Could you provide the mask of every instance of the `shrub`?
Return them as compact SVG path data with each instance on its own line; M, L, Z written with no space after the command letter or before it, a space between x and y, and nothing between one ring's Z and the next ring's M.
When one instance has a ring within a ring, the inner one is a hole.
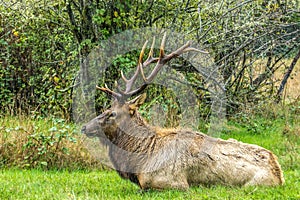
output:
M65 120L59 119L51 119L53 120L45 119L33 120L23 117L16 118L6 117L4 118L0 118L0 168L7 167L32 168L54 169L65 169L90 168L99 167L99 163L93 158L91 156L83 144L82 136L77 133L75 125L65 123Z

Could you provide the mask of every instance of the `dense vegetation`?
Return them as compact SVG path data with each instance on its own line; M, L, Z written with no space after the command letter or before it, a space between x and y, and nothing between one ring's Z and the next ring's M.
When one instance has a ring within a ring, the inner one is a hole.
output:
M44 116L55 115L70 120L72 112L72 89L78 85L78 71L86 56L102 41L125 30L149 27L163 28L182 33L190 39L197 41L204 49L208 50L222 76L228 101L228 111L239 109L246 103L255 103L263 101L267 98L281 98L285 82L289 78L300 55L299 48L300 40L299 35L299 6L296 1L266 1L260 0L240 2L232 1L211 1L198 3L198 1L134 1L58 0L44 2L32 0L27 0L20 2L4 1L0 5L0 68L0 103L1 113L26 114ZM194 87L195 92L201 101L206 102L210 95L203 79L206 73L193 72L184 74L189 78L190 87ZM137 55L133 52L132 56L121 55L124 59L117 59L113 64L112 71L104 81L117 80L120 71L118 67L129 68L135 67ZM273 75L278 71L285 77L274 80ZM179 62L179 65L189 65L185 62ZM157 92L150 93L153 99ZM279 87L281 81L283 87Z

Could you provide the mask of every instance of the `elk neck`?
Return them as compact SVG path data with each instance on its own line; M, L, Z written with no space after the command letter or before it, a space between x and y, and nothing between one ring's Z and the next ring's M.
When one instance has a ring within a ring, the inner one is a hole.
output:
M136 112L131 118L125 121L125 120L121 122L117 129L117 134L116 132L115 137L112 141L113 143L124 150L137 153L140 152L140 153L144 153L150 149L146 148L149 147L156 139L156 135L155 128L148 124L138 112Z

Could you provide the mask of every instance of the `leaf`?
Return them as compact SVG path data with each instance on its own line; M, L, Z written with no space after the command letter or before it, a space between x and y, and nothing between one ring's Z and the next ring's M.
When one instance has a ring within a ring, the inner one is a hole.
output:
M114 16L117 18L119 15L117 11L114 11Z
M47 162L45 161L40 162L41 165L47 166Z
M8 45L8 44L4 39L0 39L0 45Z
M55 76L53 79L55 83L58 83L60 79L59 78Z
M58 130L56 126L52 127L47 131L52 132L56 132Z

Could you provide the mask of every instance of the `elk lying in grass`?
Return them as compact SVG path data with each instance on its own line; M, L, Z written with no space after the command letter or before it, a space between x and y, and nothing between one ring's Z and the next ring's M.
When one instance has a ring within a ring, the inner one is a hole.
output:
M111 108L107 110L84 126L81 131L89 137L93 137L106 138L109 142L109 158L121 177L128 179L137 184L143 189L163 189L167 188L186 189L193 185L210 185L219 184L235 186L260 185L280 185L284 183L283 173L275 155L271 152L259 146L240 142L232 139L227 140L217 139L195 131L176 129L166 129L150 126L141 116L137 110L139 106L144 103L146 96L144 93L129 101L125 101L131 96L142 92L151 82L165 63L172 59L188 51L197 51L191 47L189 42L166 56L164 52L165 34L160 48L160 54L158 58L153 58L153 43L147 60L143 63L143 56L146 46L146 42L141 52L137 68L132 78L127 81L122 72L122 77L126 84L126 90L115 92L107 88L97 88L111 95L115 100ZM150 75L146 77L142 68L152 63L157 63ZM142 76L144 83L136 89L132 90L132 87L138 76Z

